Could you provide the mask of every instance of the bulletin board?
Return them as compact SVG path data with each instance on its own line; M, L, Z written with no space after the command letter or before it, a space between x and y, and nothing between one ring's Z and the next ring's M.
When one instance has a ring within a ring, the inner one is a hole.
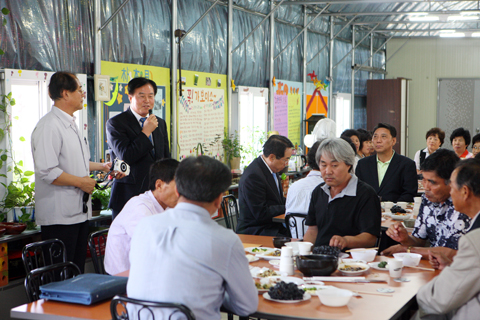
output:
M200 155L199 143L201 144L204 154L224 162L224 152L221 142L224 137L224 133L228 125L228 110L226 88L226 75L188 71L182 71L182 76L184 83L182 87L183 92L182 97L178 95L177 112L178 148L177 157L179 160L192 155Z
M127 87L129 81L136 77L144 77L153 80L157 85L157 93L155 97L155 104L152 113L166 121L167 125L167 130L170 138L170 110L171 106L170 101L170 69L158 67L119 63L105 61L101 61L101 74L110 76L110 100L103 103L103 128L102 132L103 138L103 154L108 148L108 144L105 127L107 121L112 117L128 109L130 104Z
M301 143L302 109L302 94L303 84L299 82L288 81L284 80L276 80L274 88L274 121L273 130L278 131L280 135L288 137L294 145L300 145Z

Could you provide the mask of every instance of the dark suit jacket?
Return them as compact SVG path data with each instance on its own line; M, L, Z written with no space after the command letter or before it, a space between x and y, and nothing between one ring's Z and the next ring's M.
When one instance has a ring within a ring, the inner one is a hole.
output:
M378 180L377 159L376 154L359 160L356 169L356 174L359 179L367 183L374 188L377 194L382 197L382 201L386 201L399 202L399 201L412 202L414 197L417 193L418 185L415 162L407 157L395 153L390 163L380 186L379 187Z
M239 203L240 211L237 229L237 233L243 234L262 235L277 236L279 233L287 235L288 232L281 223L276 223L272 222L272 218L285 213L285 199L279 191L272 175L260 156L253 161L245 170L241 178L239 185ZM280 179L278 181L280 185Z
M152 134L154 146L146 135L142 133L142 128L132 112L130 109L109 119L106 126L107 134L107 142L111 150L111 157L112 161L117 158L124 161L130 165L130 175L119 180L114 180L109 207L119 212L129 199L148 190L148 175L150 166L157 160L170 157L167 128L164 120L157 117L158 123L158 128L154 130Z

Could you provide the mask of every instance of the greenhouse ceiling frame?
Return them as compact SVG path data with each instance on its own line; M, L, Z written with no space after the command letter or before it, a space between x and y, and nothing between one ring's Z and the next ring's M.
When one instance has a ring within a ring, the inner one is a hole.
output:
M472 0L457 1L441 0L430 1L414 0L358 0L300 1L270 0L269 12L265 14L234 5L233 0L205 0L213 3L188 30L184 36L180 39L180 43L216 5L228 7L227 78L227 99L229 108L228 119L229 128L232 128L232 115L230 111L232 95L233 68L232 70L233 53L268 20L270 24L269 62L270 72L268 82L269 92L269 130L273 130L273 109L274 93L272 81L275 68L275 61L298 38L303 34L303 91L302 118L306 117L306 81L307 67L328 45L329 49L329 77L333 77L333 69L350 54L352 58L352 116L353 118L354 101L355 73L360 70L369 72L370 80L374 73L386 74L385 65L393 56L392 54L381 68L374 68L373 63L373 57L380 51L386 52L386 45L393 37L400 37L410 39L417 33L421 33L420 38L443 29L429 28L433 24L445 25L452 22L441 21L429 22L398 20L393 21L377 19L371 21L359 20L367 16L390 17L405 17L412 14L448 14L453 15L462 13L480 14L480 3L475 10L470 9L460 10L430 10L432 5L451 2L474 3L480 2ZM172 155L177 156L177 103L176 99L177 91L177 84L178 52L174 32L177 28L178 14L178 0L171 0L171 88L172 97L171 102L171 127ZM262 21L233 49L233 10L240 10L263 17ZM402 11L393 11L363 12L359 10L352 12L343 12L344 8L348 5L371 4L393 4L395 3L426 3L430 4L430 9L421 11L410 10ZM100 33L130 0L124 0L112 15L102 25L100 19L100 0L94 0L95 38L94 66L96 74L100 74L101 51L101 38ZM276 23L281 23L300 29L299 33L275 56L275 29ZM303 17L303 26L275 18L275 12L280 6L302 5ZM308 32L321 35L330 39L325 46L308 62L306 54L308 47ZM352 49L334 67L333 60L334 40L351 43ZM318 17L329 18L329 29L327 33L308 28ZM369 49L369 58L361 64L355 64L355 51L360 46ZM472 24L477 22L462 21L462 26L452 29L470 32L480 31L480 28L472 28ZM344 39L339 37L341 32L349 26L352 30L352 39ZM328 12L332 5L344 4L338 12ZM406 26L406 28L390 28L379 29L379 25ZM378 48L374 48L374 39L385 39ZM97 101L97 118L102 119L101 109ZM99 134L97 143L98 155L101 145L101 138ZM334 25L342 26L341 30L334 34ZM356 42L356 34L365 34L360 41ZM329 86L329 105L332 97L332 86ZM302 121L302 135L305 131L305 125ZM369 45L363 44L369 36ZM97 121L97 127L101 128L101 121ZM414 30L408 27L414 25ZM327 115L330 116L330 106ZM403 48L405 42L399 49Z

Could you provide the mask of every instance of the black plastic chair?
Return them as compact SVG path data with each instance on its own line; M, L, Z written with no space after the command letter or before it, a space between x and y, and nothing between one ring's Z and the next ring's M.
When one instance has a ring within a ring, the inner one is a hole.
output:
M104 263L104 259L106 247L107 237L109 229L105 229L89 234L88 239L88 243L95 271L98 274L107 274L105 270Z
M286 224L288 228L288 229L292 234L290 235L294 238L303 239L305 232L305 224L306 216L305 214L295 213L287 213L285 217L286 219ZM301 221L301 226L297 225L299 220ZM295 230L295 234L294 234L290 231L293 229ZM301 233L298 232L301 231Z
M238 221L238 214L239 214L238 210L237 201L234 195L227 195L222 198L222 201L221 206L225 221L226 227L235 231Z
M63 262L61 263L55 264L35 269L29 272L26 277L24 283L27 295L29 302L33 302L39 299L40 293L40 286L45 285L52 282L56 282L66 280L74 277L80 274L80 270L77 265L72 262Z
M25 269L27 274L31 271L35 269L59 263L66 262L67 258L65 246L61 240L57 239L51 239L32 243L28 244L23 248L22 253L22 258Z
M187 320L195 320L195 317L192 311L186 306L182 304L174 303L157 302L135 299L116 295L112 300L110 306L111 315L113 320L126 320L130 319L127 310L126 303L135 305L140 306L137 312L137 316L135 319L142 320L141 315L145 315L145 319L150 319L155 320L155 315L153 310L157 308L171 309L175 310L170 315L168 319L171 319L173 314L179 313L184 314ZM119 308L118 305L123 306Z

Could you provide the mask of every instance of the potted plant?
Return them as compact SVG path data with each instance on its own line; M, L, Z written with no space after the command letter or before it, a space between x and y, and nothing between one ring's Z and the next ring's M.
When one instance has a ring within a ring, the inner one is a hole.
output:
M244 150L240 143L237 131L229 136L225 131L225 136L222 142L225 154L226 163L230 163L231 169L239 169L240 167L241 152Z
M110 198L111 188L106 188L108 189L94 189L93 193L92 194L92 215L99 215L100 211L108 209L108 206Z

